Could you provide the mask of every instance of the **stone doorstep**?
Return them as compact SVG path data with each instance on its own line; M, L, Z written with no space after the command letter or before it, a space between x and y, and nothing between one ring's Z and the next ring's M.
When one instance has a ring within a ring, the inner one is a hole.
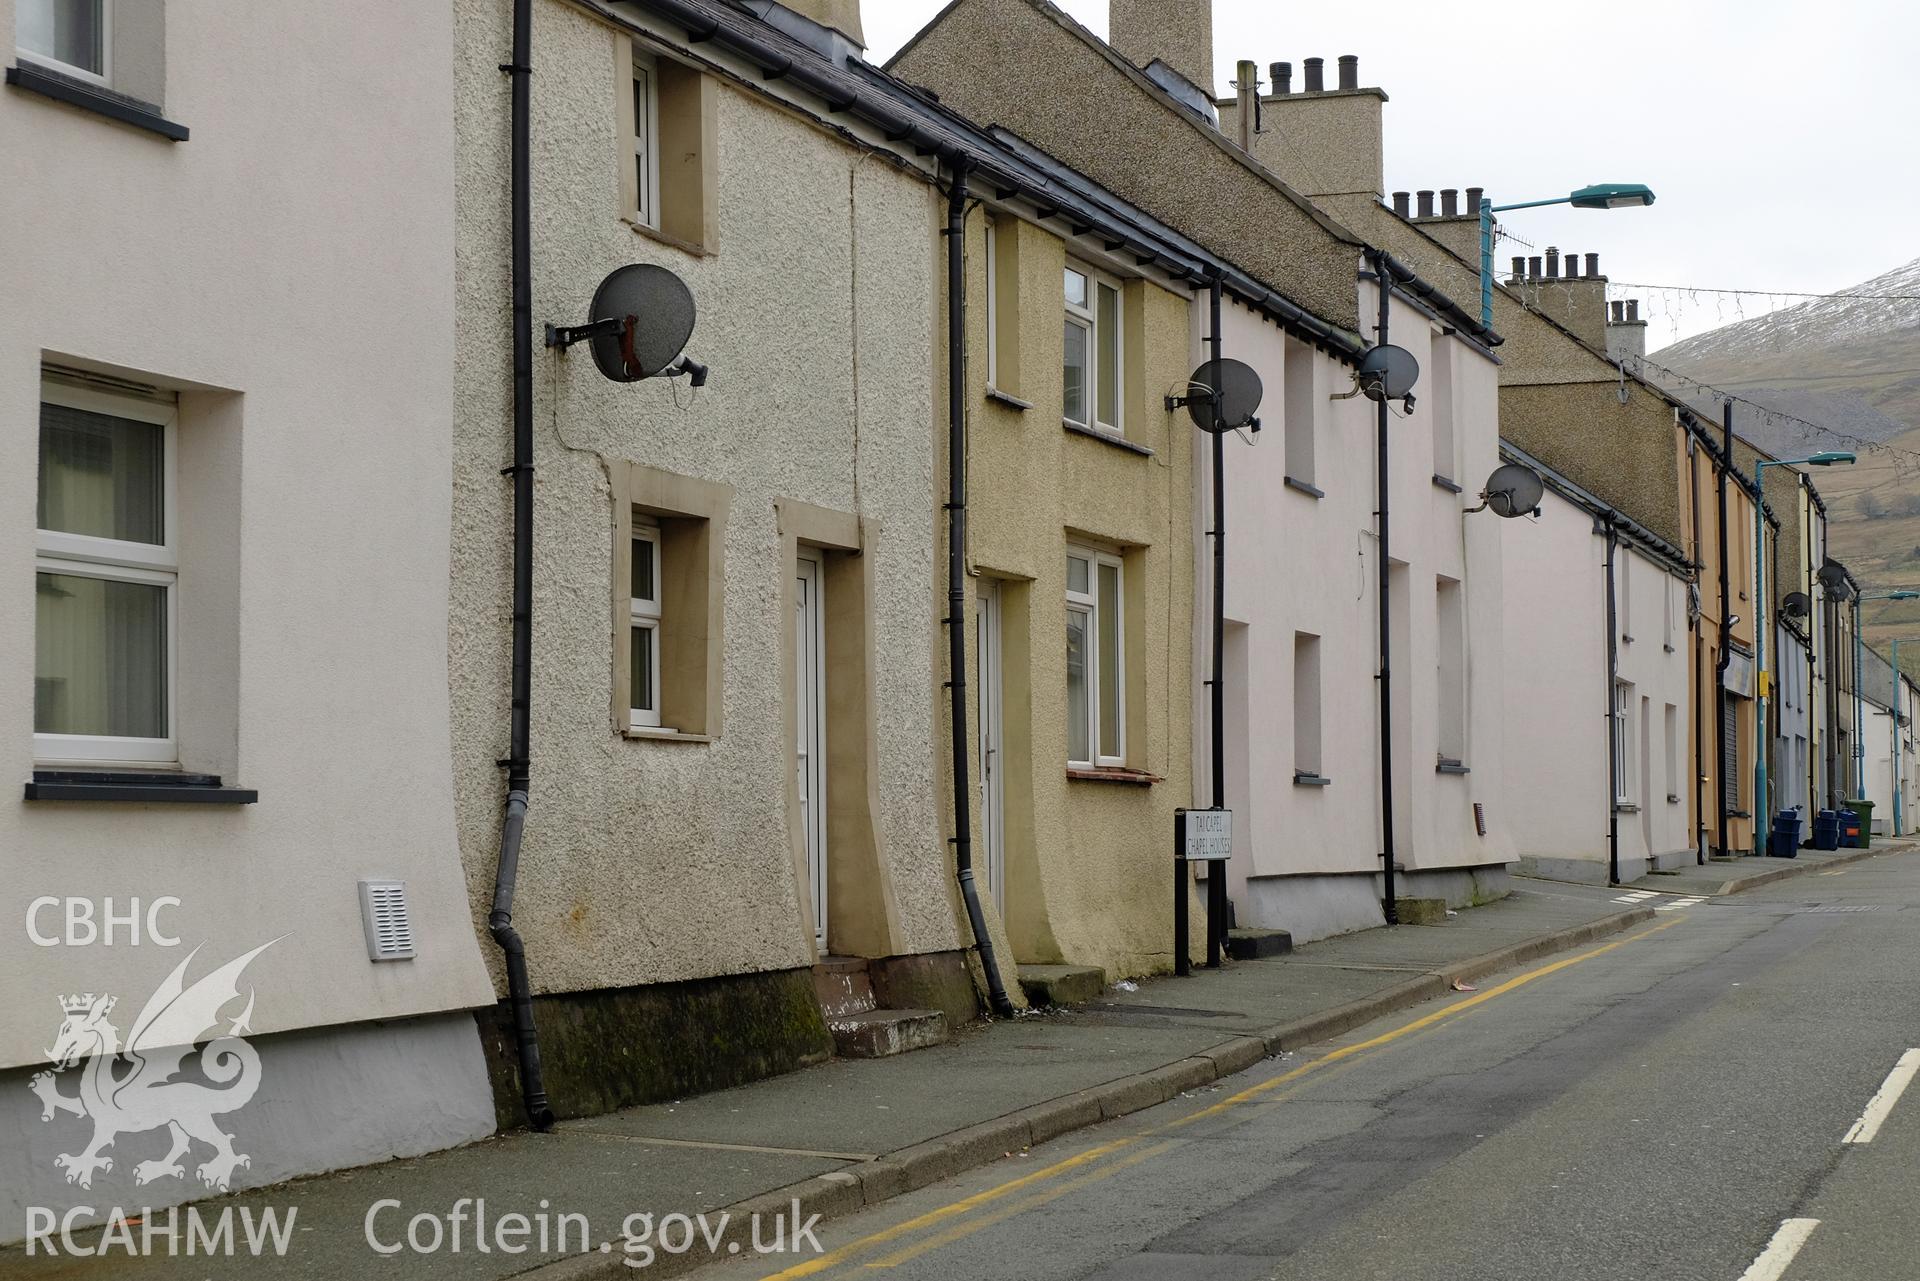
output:
M1023 964L1018 967L1018 979L1030 1003L1039 1007L1080 1005L1097 999L1106 988L1105 971L1098 967L1063 965L1033 965Z
M1441 925L1447 918L1447 904L1444 898L1395 898L1394 903L1399 923L1405 925Z
M1289 954L1294 946L1290 933L1284 930L1251 928L1236 928L1229 931L1227 942L1227 955L1234 960L1264 959Z
M945 1014L936 1010L911 1010L869 1009L862 1012L842 1016L829 1016L828 1023L838 1055L849 1058L881 1058L942 1044L949 1039Z
M865 958L829 956L820 958L813 967L813 982L817 999L828 1023L874 1010L878 1004L872 985L869 964Z

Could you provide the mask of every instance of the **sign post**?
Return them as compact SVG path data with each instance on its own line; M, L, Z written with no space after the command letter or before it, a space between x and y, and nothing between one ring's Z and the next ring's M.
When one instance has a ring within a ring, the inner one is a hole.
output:
M1224 864L1232 853L1232 812L1224 808L1176 810L1174 931L1175 975L1184 976L1190 973L1188 896L1192 887L1190 864L1196 861L1208 863L1209 889L1207 908L1207 954L1209 967L1217 967L1224 948L1226 929L1220 904L1224 903Z

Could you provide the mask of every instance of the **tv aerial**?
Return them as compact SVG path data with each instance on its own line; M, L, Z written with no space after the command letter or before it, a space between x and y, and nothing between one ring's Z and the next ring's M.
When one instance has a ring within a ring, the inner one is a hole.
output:
M675 273L653 264L628 264L610 273L595 290L587 324L576 327L546 325L546 346L564 349L583 341L588 342L598 370L611 381L626 383L659 376L689 376L691 387L705 386L709 369L683 353L694 326L697 311L690 289Z
M1226 357L1220 361L1207 360L1194 371L1187 384L1188 394L1181 396L1166 396L1165 401L1168 411L1185 406L1196 426L1209 433L1221 433L1249 428L1258 433L1260 426L1256 413L1263 397L1263 384L1257 372L1247 363Z

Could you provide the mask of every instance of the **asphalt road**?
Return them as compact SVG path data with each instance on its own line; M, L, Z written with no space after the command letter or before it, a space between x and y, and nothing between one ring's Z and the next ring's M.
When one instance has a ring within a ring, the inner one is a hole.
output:
M819 1258L735 1259L703 1270L702 1279L885 1276L901 1281L1097 1278L1101 1281L1406 1279L1410 1281L1683 1281L1873 1281L1920 1276L1920 1085L1896 1095L1903 1055L1920 1045L1920 855L1900 854L1668 911L1623 938L1486 980L1479 989L1381 1021L1307 1053L1268 1060L1213 1088L1057 1141L826 1226Z

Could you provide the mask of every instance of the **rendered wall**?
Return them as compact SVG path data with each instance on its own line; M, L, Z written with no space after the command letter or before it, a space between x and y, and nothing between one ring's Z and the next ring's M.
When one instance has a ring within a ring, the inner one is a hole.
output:
M115 992L120 1033L163 977L201 942L189 979L277 937L248 971L258 1035L471 1007L492 999L460 878L449 762L446 601L454 350L451 16L442 9L355 2L266 7L238 22L217 6L169 5L165 111L192 131L179 143L11 87L0 91L0 298L0 412L17 462L0 476L0 526L12 568L0 578L0 651L15 659L0 694L0 855L0 1066L36 1062L60 1025L63 992ZM196 675L179 690L179 716L200 729L226 782L260 792L255 806L22 802L33 754L35 444L42 359L181 389L182 660ZM24 927L29 902L42 895L104 900L180 898L161 919L182 946L34 946ZM356 881L391 876L409 883L419 957L379 966L367 960ZM449 1073L480 1067L471 1037L444 1062ZM0 29L12 31L12 4L0 4Z
M872 795L859 803L896 912L889 941L896 952L942 951L965 945L939 811L946 778L938 763L934 524L937 508L932 419L937 243L934 198L925 182L724 81L717 88L716 238L705 253L684 252L621 220L622 139L615 135L622 32L574 6L552 1L535 5L533 101L534 319L579 324L600 279L621 263L658 262L688 282L699 310L690 352L713 369L710 385L693 394L684 382L608 383L586 354L535 350L536 510L533 789L516 912L538 993L625 987L810 966L815 951L792 851L793 731L788 717L793 539L808 519L858 531L870 630ZM509 455L508 84L496 69L510 45L505 0L461 0L456 51L460 308L454 582L455 764L462 849L477 917L490 896L502 801L501 756L508 722L509 487L497 473ZM724 549L723 730L710 742L625 739L611 730L608 603L613 573L609 480L604 460L625 460L733 488ZM830 670L828 719L857 714L837 700Z

